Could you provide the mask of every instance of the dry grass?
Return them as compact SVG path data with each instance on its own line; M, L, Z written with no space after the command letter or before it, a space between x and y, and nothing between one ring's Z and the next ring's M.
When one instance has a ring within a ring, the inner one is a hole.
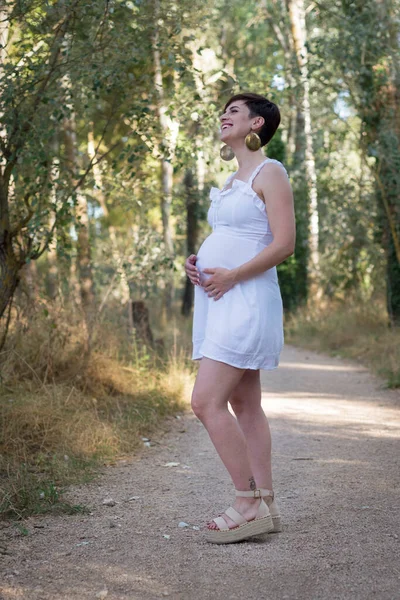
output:
M123 327L107 322L97 333L97 341L89 359L84 359L82 353L83 337L81 325L74 315L60 311L51 315L40 313L30 317L29 326L22 320L13 326L7 347L0 357L2 370L0 385L0 514L17 517L48 510L84 510L62 504L62 486L92 476L99 461L110 459L143 446L142 436L150 436L166 416L175 414L184 409L193 381L192 368L174 353L162 358L129 337Z
M400 387L400 327L389 328L384 298L377 298L366 301L354 295L342 301L330 301L318 305L303 307L289 318L285 328L287 342L307 348L329 352L335 355L355 359L360 361L386 380L388 387Z

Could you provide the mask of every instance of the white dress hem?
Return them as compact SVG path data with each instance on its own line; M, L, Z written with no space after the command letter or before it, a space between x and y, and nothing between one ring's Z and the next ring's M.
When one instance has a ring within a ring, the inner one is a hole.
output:
M199 360L204 357L224 363L237 368L255 370L275 370L279 365L280 354L282 349L275 353L267 355L263 354L263 360L260 362L260 354L250 354L246 357L243 352L238 353L237 357L235 351L230 350L221 347L212 340L205 340L201 342L194 343L192 356L192 360Z

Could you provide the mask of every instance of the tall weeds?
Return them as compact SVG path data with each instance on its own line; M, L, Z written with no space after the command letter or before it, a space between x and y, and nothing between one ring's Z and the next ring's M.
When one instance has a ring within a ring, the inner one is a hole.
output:
M288 318L285 329L287 342L312 349L329 352L335 355L351 358L360 361L386 380L388 387L400 387L400 327L390 327L384 299L379 297L367 300L354 294L343 300L328 301L311 306L303 307Z
M158 352L144 346L130 334L123 318L112 312L97 329L92 353L87 359L82 355L83 342L80 321L73 312L54 308L51 313L48 309L30 315L29 322L23 318L13 321L7 344L0 356L1 366L0 395L0 514L17 517L48 510L79 510L62 503L62 494L65 484L91 477L100 461L109 460L143 446L142 437L148 437L166 416L175 414L184 409L193 379L192 366L176 352Z

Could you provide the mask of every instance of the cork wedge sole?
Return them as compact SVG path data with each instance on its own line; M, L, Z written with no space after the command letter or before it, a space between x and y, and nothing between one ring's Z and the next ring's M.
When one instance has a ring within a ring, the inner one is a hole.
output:
M263 499L269 497L273 500L268 504L269 511L271 515L273 524L273 529L270 533L278 533L282 531L281 519L278 506L275 497L274 491L266 489L260 488L260 493Z
M255 498L261 500L257 512L254 519L248 521L245 517L232 507L230 507L223 513L236 524L236 527L230 529L226 521L223 516L212 519L219 529L208 529L206 533L205 537L208 542L219 544L225 544L242 541L257 535L268 533L274 529L272 518L268 507L262 498L260 490L256 489L257 490L245 491L236 490L235 492L237 497Z
M224 544L232 543L242 541L251 537L271 532L274 527L271 516L269 515L264 517L258 518L241 525L235 528L227 530L208 530L206 534L206 540L211 543Z
M280 516L272 516L273 528L270 533L278 533L282 531L281 519Z

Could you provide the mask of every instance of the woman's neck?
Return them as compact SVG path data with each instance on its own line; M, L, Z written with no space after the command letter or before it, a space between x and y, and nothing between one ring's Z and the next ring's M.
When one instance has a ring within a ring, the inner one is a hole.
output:
M251 168L256 168L266 157L261 148L257 151L252 151L248 149L245 144L241 144L236 147L234 146L231 148L234 150L236 159L238 163L239 169L244 171Z

